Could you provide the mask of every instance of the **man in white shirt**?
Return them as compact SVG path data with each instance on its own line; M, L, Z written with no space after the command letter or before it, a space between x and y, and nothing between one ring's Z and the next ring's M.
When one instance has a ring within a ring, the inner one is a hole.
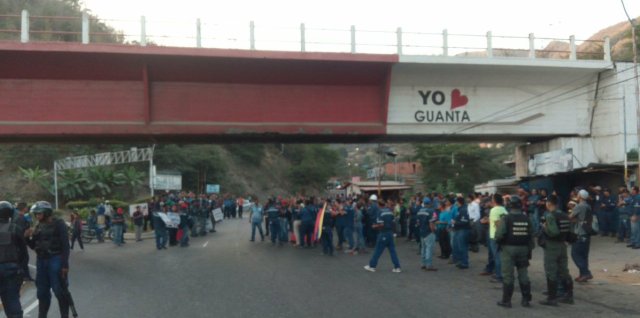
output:
M481 217L480 202L480 197L476 194L469 194L469 201L471 202L468 207L468 212L471 224L471 233L469 239L469 249L476 254L479 250L479 243L480 233L482 233L481 228L482 224L480 222Z

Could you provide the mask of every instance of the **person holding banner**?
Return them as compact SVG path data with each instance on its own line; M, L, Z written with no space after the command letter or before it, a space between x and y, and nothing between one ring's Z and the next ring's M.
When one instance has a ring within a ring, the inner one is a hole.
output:
M390 206L385 205L384 201L380 200L378 204L380 208L380 212L373 228L380 231L377 237L374 253L368 265L364 266L364 269L371 272L375 272L378 261L385 249L389 249L390 256L394 266L393 273L401 273L400 263L395 248L393 229L394 231L394 216Z

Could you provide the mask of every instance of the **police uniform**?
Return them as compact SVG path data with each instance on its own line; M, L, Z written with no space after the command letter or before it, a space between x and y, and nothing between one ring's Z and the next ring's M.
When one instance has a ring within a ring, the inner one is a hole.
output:
M22 317L23 312L20 301L20 287L22 283L21 255L26 254L22 227L17 224L13 206L8 202L4 201L0 203L0 297L6 316L10 318ZM21 215L16 213L17 217L22 217Z
M566 293L560 301L566 303L573 303L573 282L569 273L568 265L567 246L566 242L570 241L571 237L571 223L567 215L560 210L545 213L545 226L543 229L544 241L544 265L547 283L548 293L548 299L539 303L553 306L557 305L557 295L558 279L562 284Z
M334 252L333 240L333 236L334 218L328 210L331 208L327 207L324 213L323 218L321 240L322 241L323 253L325 255L333 256Z
M520 209L515 208L512 200L512 206L508 215L504 216L500 222L496 230L495 238L499 245L501 250L500 256L502 267L501 269L503 281L503 296L502 301L497 304L504 307L511 307L511 299L514 289L514 266L517 270L519 283L522 296L522 305L527 308L531 299L531 286L528 274L528 269L531 252L534 247L533 236L533 226L529 217L522 213Z
M270 204L266 210L266 213L268 217L270 230L271 234L271 240L272 244L275 244L278 237L280 233L279 210L275 204ZM280 243L282 244L282 240Z
M27 241L30 248L34 249L37 255L37 270L36 278L37 296L39 303L39 317L46 317L50 306L52 289L58 301L61 317L68 317L69 311L69 303L63 292L63 285L68 283L65 277L62 276L63 270L68 270L69 266L69 243L67 231L67 227L63 220L51 217L52 209L51 205L47 202L39 201L31 209L31 213L43 213L45 218L50 218L50 221L40 222L36 227L32 235Z
M375 250L369 263L365 268L370 271L375 271L379 258L385 249L389 249L390 254L394 269L395 272L400 272L400 264L396 252L393 234L394 224L394 216L391 210L385 207L381 209L376 222L377 225L381 226L380 232L377 237L375 248Z

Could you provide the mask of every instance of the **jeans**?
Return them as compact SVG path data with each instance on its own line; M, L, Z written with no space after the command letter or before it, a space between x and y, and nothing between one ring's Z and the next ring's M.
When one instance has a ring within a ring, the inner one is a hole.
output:
M628 215L624 214L620 214L618 220L618 240L623 241L628 236L630 236L630 223Z
M305 246L305 242L306 242L306 246L311 247L314 241L313 234L314 228L314 224L312 223L302 223L301 226L301 239L300 237L301 242L301 246Z
M497 279L502 279L501 262L500 257L500 253L498 250L498 245L495 239L490 239L489 241L490 255L489 257L491 261L491 255L493 255L493 261L494 265L493 268L493 272L495 275Z
M9 317L22 317L23 312L20 301L20 294L21 280L18 275L19 267L18 263L2 263L0 266L0 299L4 308L5 314Z
M423 266L432 267L433 265L433 252L435 244L435 233L431 233L425 237L421 237L421 250L422 264Z
M459 235L457 230L453 230L455 231L450 232L450 242L452 249L452 255L451 253L453 263L455 264L459 263L460 260L458 258L459 255L458 236Z
M394 268L400 268L400 264L395 248L393 233L389 232L382 232L378 234L374 252L370 261L368 265L372 268L376 268L380 257L384 250L388 248Z
M70 248L73 249L75 241L77 240L79 245L81 249L84 249L83 242L82 243L81 233L76 231L73 231Z
M61 276L62 260L62 255L56 255L47 259L38 257L37 260L37 271L36 278L37 296L39 303L39 309L40 313L47 313L49 309L51 301L51 289L58 300L61 316L68 317L69 307L62 293L62 280Z
M540 220L539 211L537 208L531 211L530 212L530 221L532 222L533 228L533 232L536 233L539 231L540 227Z
M253 221L252 224L251 241L254 241L255 239L256 227L259 231L259 233L262 241L264 241L264 236L262 228L262 220L258 220L260 221Z
M293 230L296 240L296 245L300 246L301 244L302 246L302 239L303 241L302 234L301 221L299 220L294 220L293 223Z
M168 240L168 231L164 228L160 228L156 225L154 230L155 232L156 244L157 249L161 249L166 247Z
M123 224L113 224L112 229L113 227L113 240L116 245L121 245L122 243L123 232L124 228Z
M599 229L600 234L604 235L608 235L614 232L613 230L613 226L611 226L612 217L613 212L605 211L599 211L597 214L598 223Z
M279 238L280 242L288 242L288 222L286 218L279 218L280 229L280 233Z
M361 222L357 222L354 227L355 233L355 246L358 250L362 250L365 249L365 239L364 237L363 226Z
M185 247L189 245L189 227L186 226L182 228L183 233L180 242L180 246Z
M640 216L639 219L635 222L631 222L631 229L630 244L634 245L635 246L640 246Z
M328 229L323 229L322 231L321 238L323 250L323 254L333 255L334 250L333 243L333 233L331 229L330 228Z
M345 226L343 225L338 225L336 226L336 230L338 237L338 245L341 249L345 241L344 232Z
M276 240L280 234L280 223L278 219L271 221L270 222L271 240L272 244L276 244Z
M441 256L444 260L450 257L452 253L450 234L447 230L446 228L438 228L437 231L439 238L438 236L438 240L440 247L441 252Z
M141 238L142 230L143 226L141 225L135 225L135 235L136 241L140 241L142 240Z
M345 226L343 231L343 235L347 242L348 242L349 250L353 250L354 248L354 243L353 232L354 230L352 226Z
M469 254L469 244L468 242L470 229L459 229L455 231L455 242L456 240L457 251L454 249L455 258L458 262L459 266L464 267L468 267L469 265L468 252Z
M575 264L579 268L580 277L588 276L592 274L589 270L589 258L590 240L590 236L579 236L576 242L572 244L571 253L571 257Z

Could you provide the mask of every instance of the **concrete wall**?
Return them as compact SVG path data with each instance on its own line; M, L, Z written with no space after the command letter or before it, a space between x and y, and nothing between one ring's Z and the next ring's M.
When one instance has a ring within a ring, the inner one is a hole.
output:
M554 136L586 136L590 134L590 124L593 95L588 92L594 89L597 76L605 67L556 67L488 65L456 65L401 63L393 67L390 95L387 133L391 135L414 135L440 136L445 140L457 136L482 136L488 139L515 136L537 137ZM447 118L452 113L456 114Z
M637 129L638 119L636 104L635 85L633 65L629 63L618 63L614 69L601 72L597 93L594 85L586 94L589 105L587 117L589 136L579 137L560 137L547 141L521 146L516 152L516 174L520 177L528 175L528 170L526 166L529 156L540 153L569 148L573 149L574 158L573 165L574 169L582 168L592 164L622 164L627 152L638 147ZM584 100L583 96L578 100Z

